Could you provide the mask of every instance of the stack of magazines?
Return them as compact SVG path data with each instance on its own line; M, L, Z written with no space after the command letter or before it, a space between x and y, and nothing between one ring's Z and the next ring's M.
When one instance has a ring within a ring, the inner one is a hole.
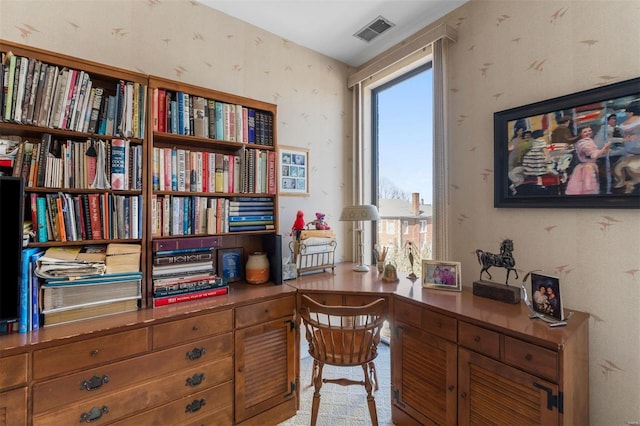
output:
M37 261L35 272L42 280L40 288L39 306L42 326L46 326L111 314L137 310L141 296L141 286L142 274L139 267L139 262L131 265L128 269L109 274L107 259L109 248L105 244L73 247L51 247ZM139 246L131 245L133 249L139 251Z

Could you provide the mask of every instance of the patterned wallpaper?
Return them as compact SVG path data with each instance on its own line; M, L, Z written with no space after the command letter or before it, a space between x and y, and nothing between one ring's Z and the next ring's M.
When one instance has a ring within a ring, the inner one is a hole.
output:
M0 0L0 38L140 72L278 104L278 144L310 149L309 197L280 196L280 229L286 244L290 241L289 233L298 209L304 210L308 222L315 216L315 212L324 212L329 225L339 233L347 226L338 221L342 205L350 204L351 122L351 93L345 88L349 69L346 65L195 2L187 0L140 0L122 1L102 0L82 1L76 0L36 1ZM338 259L343 259L344 245L339 243L336 254Z
M468 3L445 17L444 21L458 29L458 40L450 49L449 123L452 247L455 259L462 262L466 283L479 279L480 268L474 254L477 248L497 252L503 238L514 240L516 265L522 271L540 269L560 277L566 307L590 312L590 404L592 425L625 425L640 421L640 218L639 210L571 209L494 209L493 204L493 113L504 110L640 76L640 1L491 1L479 0Z
M637 0L561 1L527 0L473 0L441 19L458 29L458 41L451 46L448 102L450 157L450 209L452 260L461 261L467 287L481 271L475 256L475 248L496 251L502 238L514 239L517 268L523 270L541 269L560 276L565 306L590 313L590 402L592 425L625 425L640 422L640 213L636 210L564 209L493 209L493 113L498 111L640 76L640 4ZM0 0L0 38L278 104L279 144L310 148L310 197L280 197L280 231L286 238L299 208L311 218L317 210L326 213L327 222L343 237L347 230L338 219L341 207L351 200L351 94L346 88L347 66L188 0L78 1L34 1ZM338 245L338 257L342 260L345 243Z

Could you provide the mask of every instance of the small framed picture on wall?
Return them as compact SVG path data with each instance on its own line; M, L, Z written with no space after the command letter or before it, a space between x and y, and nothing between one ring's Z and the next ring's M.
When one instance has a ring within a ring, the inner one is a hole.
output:
M306 149L294 147L281 146L279 149L278 159L279 175L279 186L278 190L280 195L309 196L309 151Z

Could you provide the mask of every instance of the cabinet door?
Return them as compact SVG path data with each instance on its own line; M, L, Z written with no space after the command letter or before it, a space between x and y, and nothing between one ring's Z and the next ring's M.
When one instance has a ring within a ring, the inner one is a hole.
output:
M10 391L4 392L0 392L0 426L8 426L27 425L27 388L23 387Z
M397 333L393 337L392 353L393 377L393 404L422 424L456 424L456 379L457 347L454 343L403 324L398 324L396 328Z
M557 405L562 406L562 398L558 396L558 386L554 384L471 351L459 349L459 388L458 417L460 425L480 424L487 425L557 425L559 418Z
M276 406L284 401L295 397L295 335L293 316L268 322L236 331L235 342L235 357L236 362L235 379L235 422L239 423L264 411Z

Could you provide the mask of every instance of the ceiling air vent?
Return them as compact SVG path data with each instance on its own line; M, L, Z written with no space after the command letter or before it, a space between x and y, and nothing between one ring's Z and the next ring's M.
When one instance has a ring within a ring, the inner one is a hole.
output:
M369 42L375 38L395 25L391 22L385 18L379 16L356 33L353 35L356 37L367 42Z

